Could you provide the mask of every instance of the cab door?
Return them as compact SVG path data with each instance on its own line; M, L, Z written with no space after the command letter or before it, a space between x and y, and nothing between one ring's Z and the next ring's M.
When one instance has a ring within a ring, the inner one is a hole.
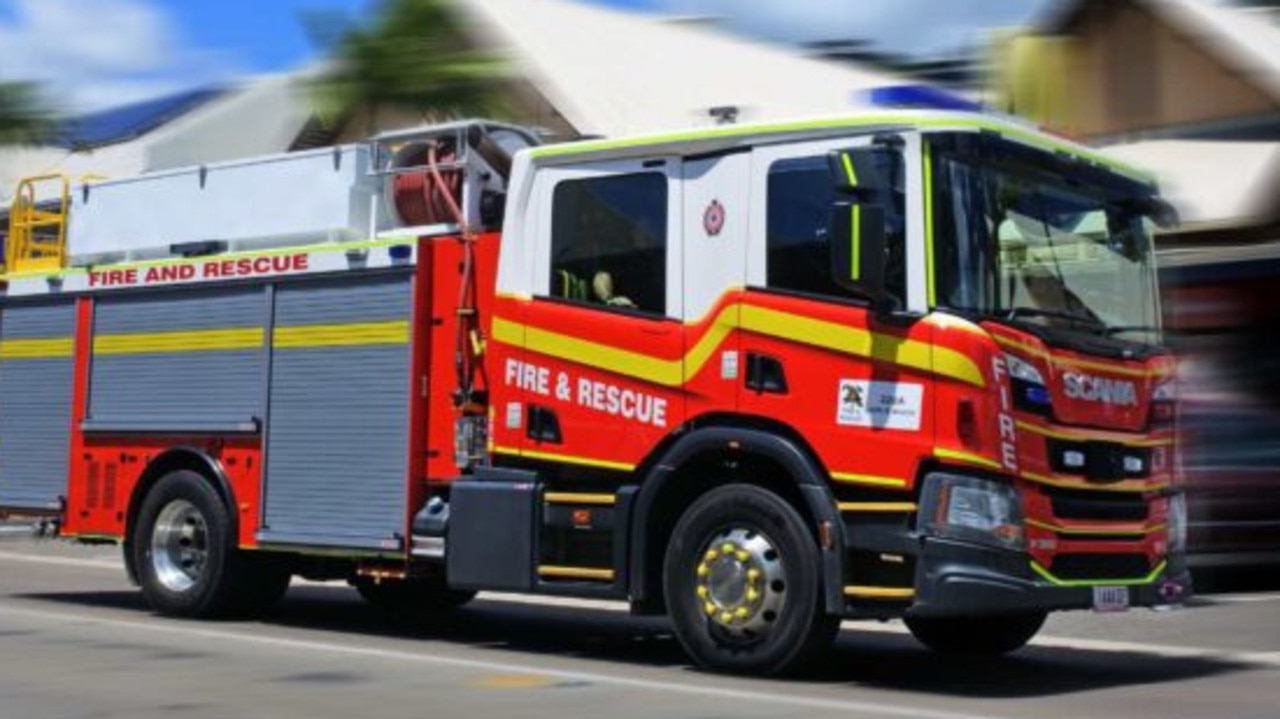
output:
M738 335L740 303L746 283L747 247L751 219L750 206L751 154L744 150L716 156L685 161L682 166L684 215L683 219L684 355L684 381L690 417L713 411L736 410L742 383L743 366Z
M628 472L638 465L659 440L684 420L681 359L683 351L682 312L680 165L676 158L649 158L541 170L535 192L541 208L536 235L533 292L523 319L524 354L514 378L524 396L523 445L518 453L526 459L604 472Z

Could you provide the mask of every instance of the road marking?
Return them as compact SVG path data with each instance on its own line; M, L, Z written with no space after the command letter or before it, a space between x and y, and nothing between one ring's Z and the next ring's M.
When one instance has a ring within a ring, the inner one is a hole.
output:
M902 717L912 719L991 719L991 716L922 708L909 708L894 704L857 700L825 699L737 688L725 685L745 683L738 680L720 677L713 678L717 686L698 685L681 682L630 678L585 671L555 669L509 662L459 658L397 650L362 647L318 641L247 634L227 630L202 628L160 620L148 622L102 618L76 614L22 608L0 602L0 614L55 622L60 628L75 624L108 627L137 632L147 632L208 640L234 642L309 652L317 652L473 670L502 675L528 675L648 691L657 691L690 696L787 707L861 713L876 717Z
M1196 602L1208 605L1236 603L1252 603L1280 601L1280 592L1274 592L1270 593L1243 594L1221 595L1214 595L1198 596L1193 598Z
M1194 658L1223 660L1272 667L1280 667L1280 652L1254 652L1198 647L1046 635L1037 635L1028 646L1046 648L1123 653L1137 653L1166 658ZM477 601L517 604L553 608L571 608L629 614L629 607L625 602L556 597L546 597L494 592L481 592ZM0 561L10 561L122 571L122 562L104 559L100 560L37 555L0 551ZM849 631L900 635L909 635L909 630L900 623L873 623L865 621L844 621L841 627ZM1267 601L1280 600L1280 595L1257 594L1238 597L1241 601ZM346 583L310 581L294 578L294 585L327 586L345 586Z
M34 527L27 525L0 525L0 535L29 535L34 533Z
M98 560L78 558L42 555L0 551L0 561L5 561L29 563L48 565L119 571L123 571L123 565L121 561L103 559Z

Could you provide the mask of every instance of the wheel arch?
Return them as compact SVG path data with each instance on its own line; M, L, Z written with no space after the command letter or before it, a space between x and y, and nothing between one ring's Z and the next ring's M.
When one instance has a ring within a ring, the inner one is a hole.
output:
M235 497L230 483L220 462L204 449L190 446L177 446L166 450L151 460L143 471L131 494L127 510L123 541L126 570L130 581L136 585L138 581L131 550L132 537L139 512L148 494L161 479L174 471L189 470L204 477L214 488L228 510L233 537L238 530Z
M726 464L735 464L735 479L774 491L795 506L818 539L823 558L824 596L827 612L835 614L843 611L842 584L844 545L843 528L825 470L806 444L789 428L747 418L725 416L707 420L669 445L656 461L649 464L632 507L628 537L629 594L635 610L646 613L663 613L662 564L671 532L684 507L709 490L723 483ZM825 544L820 525L830 526ZM707 469L715 470L713 477L704 473Z

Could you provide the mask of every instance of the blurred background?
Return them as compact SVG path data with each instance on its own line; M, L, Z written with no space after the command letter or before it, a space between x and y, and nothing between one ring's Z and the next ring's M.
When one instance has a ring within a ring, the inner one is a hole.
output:
M1201 567L1280 567L1280 23L1279 3L1190 0L787 0L228 0L196 3L179 0L0 0L0 236L18 178L57 172L79 178L115 177L350 142L380 132L452 117L483 115L522 123L555 140L847 112L885 105L980 109L1012 113L1154 171L1183 221L1158 238L1168 343L1181 354L1183 465L1192 490L1192 548Z

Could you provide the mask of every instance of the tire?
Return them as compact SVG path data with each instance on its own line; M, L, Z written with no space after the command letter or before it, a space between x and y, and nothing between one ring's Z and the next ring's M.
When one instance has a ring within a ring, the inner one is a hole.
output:
M134 570L144 597L157 612L174 617L207 618L258 613L278 601L287 588L290 576L286 566L268 557L253 556L237 549L234 522L222 498L208 480L197 472L178 470L162 477L145 497L129 540Z
M441 579L433 578L379 581L361 576L353 581L353 585L365 600L379 609L398 616L420 615L452 611L472 600L476 595L475 591L454 590L447 587Z
M904 621L915 638L923 644L938 653L962 656L999 656L1019 649L1029 642L1043 625L1047 617L1047 612L1030 612L1018 614L963 617L907 617Z
M839 628L839 618L827 615L823 604L821 558L817 544L798 511L776 494L752 485L734 484L717 488L700 497L682 514L673 531L664 560L664 595L678 640L695 662L703 668L730 672L771 675L791 673L803 667L829 646Z

